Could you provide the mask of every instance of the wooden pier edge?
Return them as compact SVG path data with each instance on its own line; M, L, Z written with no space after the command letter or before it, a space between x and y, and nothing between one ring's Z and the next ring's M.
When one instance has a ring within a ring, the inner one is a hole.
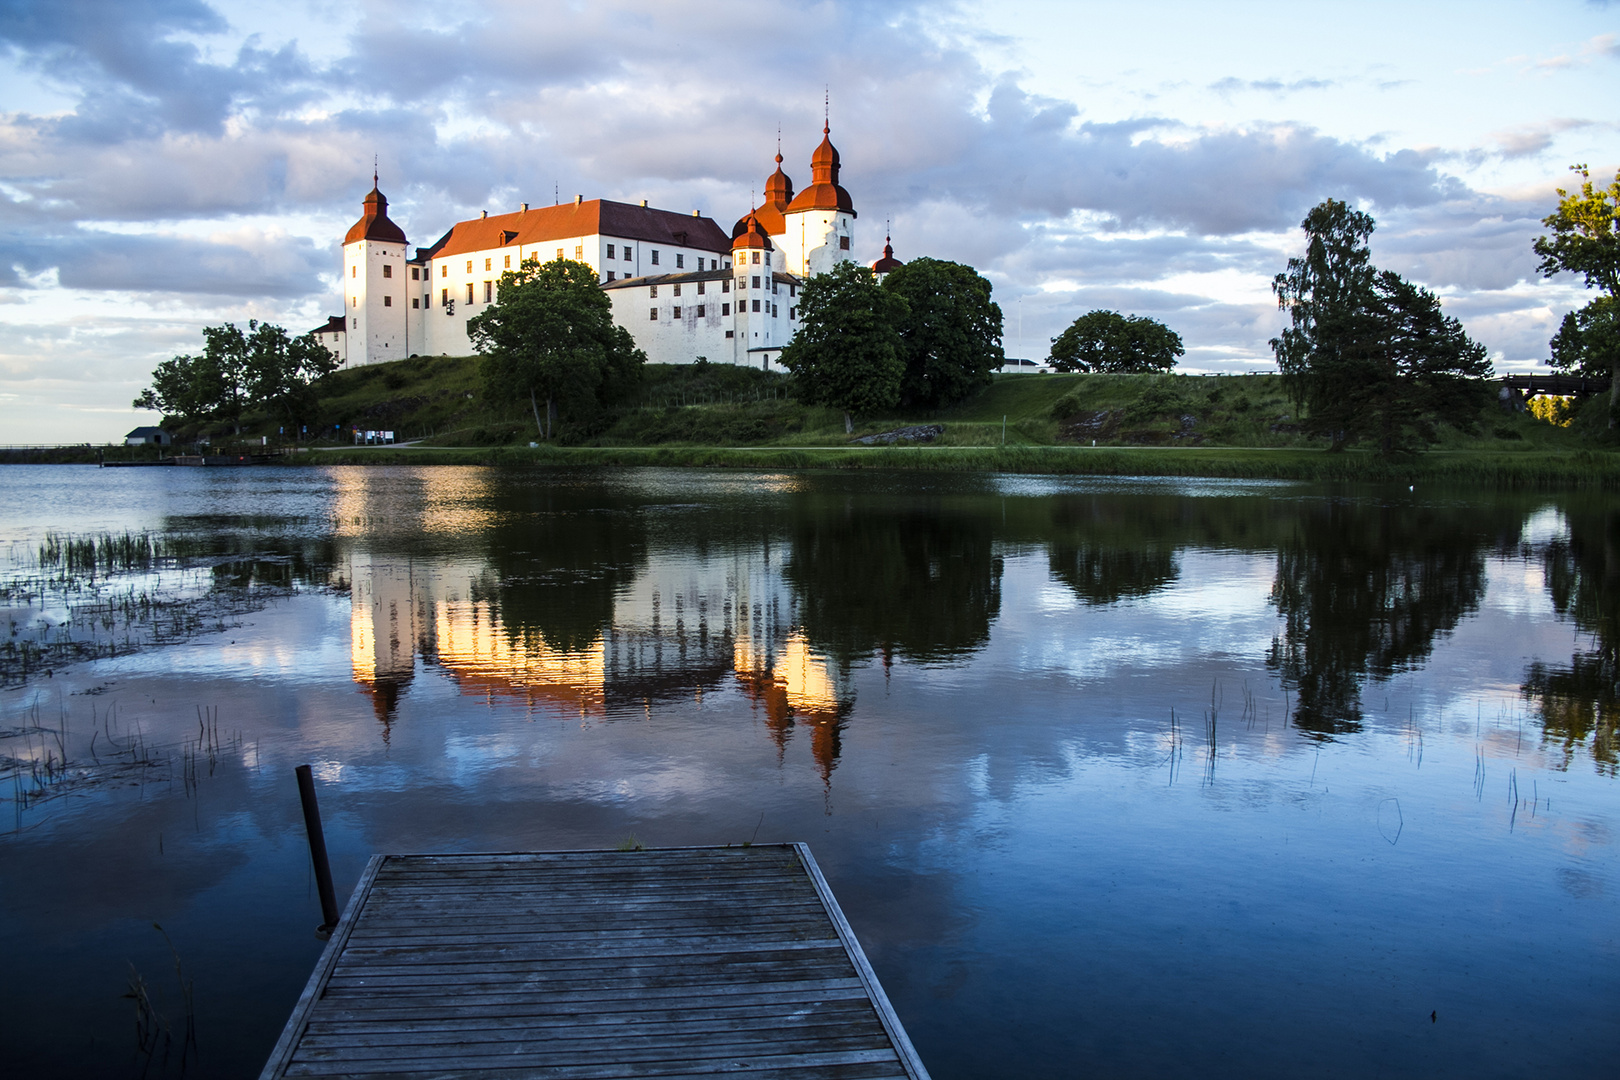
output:
M260 1075L260 1080L277 1080L290 1067L330 980L341 959L384 864L391 858L435 857L418 854L393 853L372 855ZM858 978L894 1052L898 1064L911 1080L930 1080L930 1076L917 1053L810 850L805 842L785 842L766 846L792 849ZM607 850L590 849L577 851L452 853L451 858L499 858L503 856L608 854ZM714 850L715 845L695 845L651 850L674 853Z
M905 1069L914 1080L931 1080L927 1071L885 993L812 854L806 842L792 843L832 922Z
M260 1075L260 1080L272 1080L283 1075L297 1048L327 980L339 959L386 856L379 854L371 856L335 929L332 933L281 1035Z

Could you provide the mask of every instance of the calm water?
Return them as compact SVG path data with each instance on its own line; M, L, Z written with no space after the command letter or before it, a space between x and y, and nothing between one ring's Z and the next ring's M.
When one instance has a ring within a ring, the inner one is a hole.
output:
M1620 1026L1620 804L1614 733L1620 602L1620 508L1603 499L1278 484L642 471L570 473L468 469L140 470L0 468L0 541L11 633L0 705L0 943L7 962L0 1016L10 1075L256 1074L321 949L292 768L314 764L341 896L373 852L507 850L808 840L933 1076L1611 1076ZM52 540L127 532L139 542L103 555L40 553Z

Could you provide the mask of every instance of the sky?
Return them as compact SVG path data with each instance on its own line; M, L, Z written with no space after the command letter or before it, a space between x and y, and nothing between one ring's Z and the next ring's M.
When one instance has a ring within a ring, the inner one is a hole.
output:
M1577 162L1607 182L1620 166L1620 4L1573 0L1143 3L718 0L693 4L487 0L475 5L337 0L0 0L0 444L106 442L157 416L129 407L160 360L200 350L202 327L259 318L302 333L340 309L341 236L358 216L375 161L393 218L423 247L463 218L581 195L701 211L727 226L746 211L771 172L779 129L785 170L803 187L826 109L856 211L856 258L877 259L888 223L899 259L925 255L972 264L995 284L1009 356L1036 358L1073 318L1100 307L1157 318L1182 335L1185 371L1273 370L1269 341L1283 325L1269 283L1304 246L1299 222L1323 198L1345 199L1374 216L1373 261L1434 290L1503 372L1535 370L1561 317L1589 298L1578 278L1541 278L1531 246Z

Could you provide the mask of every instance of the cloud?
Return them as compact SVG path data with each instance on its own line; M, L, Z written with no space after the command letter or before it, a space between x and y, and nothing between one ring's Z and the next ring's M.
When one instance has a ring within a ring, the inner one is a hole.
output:
M178 292L216 296L290 298L305 296L320 288L319 275L332 273L338 258L335 243L321 247L306 238L247 230L205 241L181 237L132 235L78 229L66 234L30 237L0 237L0 286L23 287L23 274L56 269L58 286L71 289L129 291L140 293Z
M1337 80L1314 78L1305 78L1289 81L1276 79L1247 80L1229 76L1208 84L1208 89L1225 97L1244 91L1259 92L1281 95L1307 90L1331 89L1341 84Z
M1563 132L1591 127L1594 123L1588 120L1564 118L1499 131L1490 136L1499 148L1502 156L1509 159L1537 155L1550 148L1555 138Z

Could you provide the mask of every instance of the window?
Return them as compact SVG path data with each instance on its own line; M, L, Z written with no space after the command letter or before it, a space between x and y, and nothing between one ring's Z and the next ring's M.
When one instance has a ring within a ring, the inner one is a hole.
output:
M353 317L351 324L351 329L357 329L358 325L358 321L357 317Z
M710 259L710 269L713 270L718 269L718 259Z
M556 259L560 260L564 258L564 249L560 247L556 249Z
M678 306L672 307L672 319L678 320L682 318L682 308Z
M448 295L448 287L441 290L441 306L448 306L449 302Z
M850 250L850 238L846 235L839 237L839 246L841 250Z
M747 287L746 278L742 277L738 277L736 282L738 290L741 291Z
M734 331L729 329L725 331L725 336L728 340L734 338Z
M608 271L606 275L607 281L611 282L615 280L615 271Z
M625 245L622 250L622 258L626 261L630 261L633 257L630 245Z
M705 287L706 282L700 281L696 285L697 295L705 295L706 290Z
M790 298L796 296L796 285L790 283L789 290L790 294Z
M655 283L654 285L649 286L649 296L653 298L657 298L658 287Z
M760 252L754 250L751 254L751 262L757 265L760 261Z
M584 253L582 245L576 245L574 256L576 260L582 260Z
M392 266L386 263L382 268L384 278L392 278Z
M490 303L493 301L493 282L487 279L484 283L484 303Z
M789 320L796 320L796 307L790 307Z
M420 268L416 267L411 267L411 274L412 280L420 280Z
M681 284L677 283L673 285L673 295L678 296L682 295L682 288Z
M753 289L761 289L761 280L760 276L753 276L751 284Z
M615 245L610 243L606 245L606 258L610 260L614 259L616 257L615 252Z
M696 306L695 314L697 318L701 319L706 317L706 305L701 304Z
M488 272L492 270L492 258L485 258L485 271Z
M658 308L653 306L650 310L650 321L654 322L658 321Z
M474 285L472 282L468 282L466 286L466 291L467 295L466 302L470 304L474 303Z
M351 307L358 307L358 297L351 297Z
M773 302L770 306L770 313L773 318L778 317L778 306Z
M731 291L731 283L729 277L722 282L722 293L728 293Z
M511 254L504 255L504 268L509 269L511 265Z
M473 273L473 260L467 260L466 265L466 272L469 274Z
M660 253L658 249L651 249L651 265L659 265L660 259Z
M680 253L676 253L676 268L680 269L684 268L684 254Z
M765 254L765 263L768 267L771 263L771 253L767 251Z
M722 316L729 316L731 313L731 305L728 303L723 303L721 312Z
M391 307L391 301L392 297L388 295L383 296L384 307Z
M761 301L756 299L752 301L752 311L755 313L761 313Z
M351 278L357 278L357 266L351 264Z
M448 277L448 264L441 264L441 277Z
M413 309L419 309L421 305L420 298L413 298L412 303Z

